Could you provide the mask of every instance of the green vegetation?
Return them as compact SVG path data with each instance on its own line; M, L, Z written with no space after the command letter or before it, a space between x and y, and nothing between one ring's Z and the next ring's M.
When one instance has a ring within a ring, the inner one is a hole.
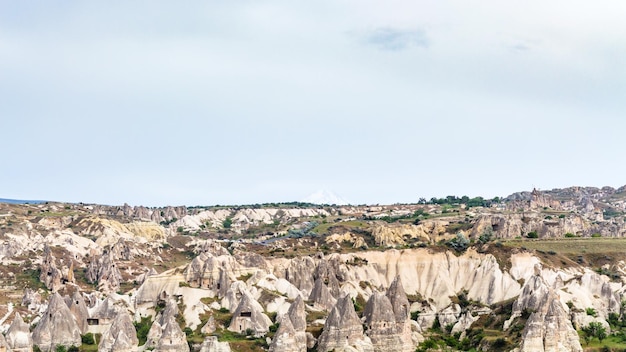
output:
M446 242L446 245L455 250L458 252L463 252L469 247L470 243L469 239L468 239L464 236L462 232L457 232L456 237Z
M227 217L224 221L223 219L222 225L224 229L230 229L233 223L232 219L231 217Z
M94 345L95 344L94 335L91 333L89 332L81 336L81 340L82 344L90 345Z
M599 322L592 322L587 326L582 328L583 337L587 345L589 345L589 343L593 338L597 338L600 343L607 337L607 332L603 325Z
M146 317L142 317L140 321L141 322L134 322L135 329L137 333L137 335L139 342L139 346L144 345L147 341L147 336L150 329L152 325L152 320L150 316Z

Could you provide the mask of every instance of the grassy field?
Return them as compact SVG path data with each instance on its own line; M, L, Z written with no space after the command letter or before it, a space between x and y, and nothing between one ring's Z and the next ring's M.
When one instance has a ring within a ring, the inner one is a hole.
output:
M561 239L538 239L534 240L526 239L517 239L502 241L505 246L530 249L547 252L551 251L561 254L598 254L626 252L626 238L563 238Z

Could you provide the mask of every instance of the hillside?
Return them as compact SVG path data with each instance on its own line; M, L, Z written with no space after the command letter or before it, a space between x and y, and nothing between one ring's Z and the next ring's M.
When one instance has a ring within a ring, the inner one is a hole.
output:
M600 348L626 349L625 307L626 270L626 186L618 189L583 187L515 193L503 199L456 197L421 199L414 204L374 205L319 205L308 203L257 204L245 206L167 207L158 208L46 202L38 204L0 203L0 328L10 349L17 350L34 346L44 351L73 346L83 350L130 351L147 349L175 351L269 350L274 351L409 351L422 350L579 351ZM609 335L605 338L598 332L600 327Z

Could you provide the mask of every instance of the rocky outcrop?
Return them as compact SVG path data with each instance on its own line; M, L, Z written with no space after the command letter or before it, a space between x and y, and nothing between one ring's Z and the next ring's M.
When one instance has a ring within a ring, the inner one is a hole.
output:
M535 274L526 281L521 293L514 304L511 318L504 324L505 331L511 323L525 311L531 313L523 332L520 352L569 351L582 351L577 332L573 327L568 314L559 299L553 288L548 285L541 275L541 266L535 265Z
M189 346L187 342L185 333L182 330L176 321L174 317L169 317L164 326L163 327L161 336L154 351L160 352L163 351L189 352Z
M371 340L375 350L383 352L388 351L412 351L415 349L413 345L409 315L409 309L408 300L403 291L399 277L396 277L386 295L379 292L374 292L370 297L366 304L363 316L367 329L367 335ZM394 302L393 304L389 297L393 298Z
M165 307L157 316L151 327L147 337L146 348L153 348L159 351L189 351L189 347L186 341L186 337L181 328L176 321L179 311L176 301L172 299L168 299L165 305Z
M65 297L66 304L67 304L79 327L82 335L86 332L88 328L87 320L89 317L89 313L87 307L83 298L79 291L75 291L73 295Z
M422 239L429 242L437 241L440 237L446 233L446 227L449 223L445 221L427 220L429 221L423 221L418 225L397 225L385 224L376 226L372 231L372 235L376 244L382 247L392 247L404 245L406 244L406 239Z
M4 336L0 332L0 351L3 352L11 352L10 348L8 347L7 342Z
M42 351L46 352L54 349L57 345L70 346L81 346L81 331L73 315L62 297L58 293L54 293L49 300L48 308L37 325L32 334L33 344L38 346Z
M551 289L548 294L544 296L539 305L538 310L531 314L522 335L522 341L520 347L520 352L567 351L582 352L583 350L580 344L579 337L570 320L567 313L561 304L557 295Z
M136 335L136 331L130 316L126 310L120 310L114 320L109 329L105 331L98 346L98 351L111 352L132 352L137 350L138 340Z
M16 313L13 321L6 333L6 337L7 345L9 349L15 352L32 352L33 348L33 342L29 328L29 327L23 320L20 314Z
M200 348L200 352L231 352L230 346L228 342L218 342L217 336L207 336L204 340Z
M318 345L317 350L321 352L336 351L347 351L353 349L360 351L374 351L371 341L363 333L363 327L360 320L355 311L351 297L347 295L338 300L327 319L322 332L318 340Z
M268 316L263 313L263 307L247 292L244 293L240 302L233 314L228 330L246 335L249 332L256 336L261 336L265 334L269 331L269 327L272 323Z
M201 333L205 334L209 334L213 333L216 329L216 324L215 319L213 315L211 315L208 319L204 326L201 329Z
M329 290L320 277L315 282L315 283L311 292L308 298L309 301L313 302L313 306L319 309L330 310L336 304L336 300L331 294Z
M305 306L301 296L298 296L287 312L282 318L280 322L280 325L270 346L269 350L272 352L305 352L307 349L306 322Z
M123 280L120 272L116 265L112 251L105 251L102 255L98 255L92 252L92 259L87 269L86 278L90 283L97 283L100 289L105 292L115 292L120 286L121 281Z
M40 269L40 275L39 279L48 289L54 292L58 290L63 286L62 281L62 272L57 267L55 263L55 258L50 248L46 245L44 249L44 257L41 264Z

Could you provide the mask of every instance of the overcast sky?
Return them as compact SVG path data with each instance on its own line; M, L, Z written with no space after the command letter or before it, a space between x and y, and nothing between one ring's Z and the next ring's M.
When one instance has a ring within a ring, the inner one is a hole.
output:
M330 190L354 203L416 202L420 197L455 195L505 196L516 191L573 186L620 186L626 184L626 11L625 1L499 1L382 1L352 0L288 1L26 1L0 0L0 128L2 139L0 198L37 199L111 204L176 205L233 204L299 200L320 189Z

